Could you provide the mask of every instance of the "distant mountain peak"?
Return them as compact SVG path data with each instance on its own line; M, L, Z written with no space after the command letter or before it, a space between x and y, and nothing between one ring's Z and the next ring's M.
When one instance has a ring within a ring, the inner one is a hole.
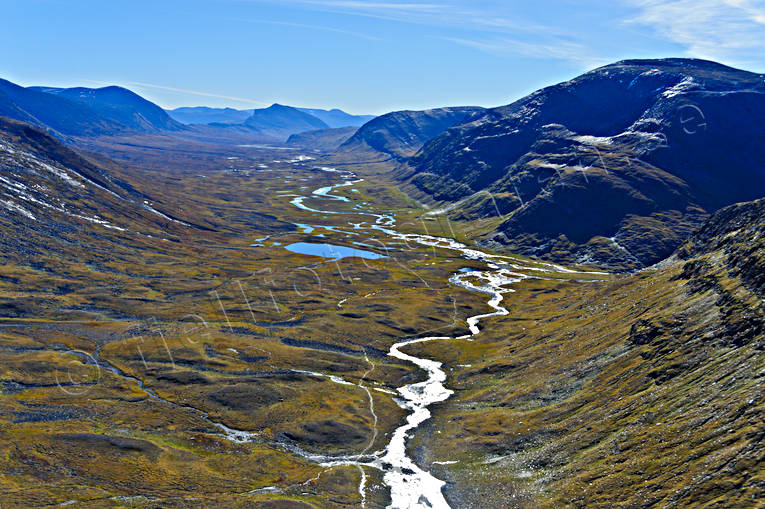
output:
M317 109L313 108L298 108L299 110L309 114L323 121L332 128L337 128L353 126L358 127L375 118L373 115L352 115L338 108L334 108L330 110Z
M268 133L284 141L291 135L301 132L329 128L328 124L316 117L308 113L302 111L296 108L276 103L266 108L253 110L251 116L245 120L244 124L248 126Z
M377 117L363 125L351 138L340 146L339 150L347 153L356 152L365 152L380 153L397 158L403 158L413 155L424 143L452 127L474 119L482 115L485 110L479 107L452 107L420 111L406 110L393 112Z
M171 110L165 110L172 118L181 123L186 125L197 124L242 124L252 113L253 109L245 110L240 110L229 107L221 108L202 106L194 107L181 107Z
M155 132L166 130L175 131L183 129L182 125L171 118L163 109L132 91L121 86L111 85L99 88L77 87L68 88L48 87L29 87L25 89L30 92L23 97L19 94L19 99L32 109L39 109L40 97L33 94L41 93L80 104L82 109L88 109L94 115L110 121L115 124L102 134L114 134L122 131ZM73 106L65 102L47 101L48 105L45 113L47 117L55 116L59 110L62 114ZM61 132L67 133L67 117L56 122L62 126ZM94 127L98 127L98 122L94 122Z

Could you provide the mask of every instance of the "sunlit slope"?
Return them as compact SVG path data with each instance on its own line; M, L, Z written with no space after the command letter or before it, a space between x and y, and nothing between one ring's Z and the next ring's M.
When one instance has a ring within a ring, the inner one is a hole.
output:
M765 199L722 209L667 264L608 282L587 284L529 280L518 286L508 318L497 318L484 335L468 346L428 344L428 354L448 360L456 396L434 412L436 418L418 434L415 449L425 465L437 461L457 461L446 465L433 465L435 474L454 483L446 488L454 507L574 507L718 504L723 507L750 507L763 496L763 414L765 402L761 380L765 366L765 317L762 275L765 271Z

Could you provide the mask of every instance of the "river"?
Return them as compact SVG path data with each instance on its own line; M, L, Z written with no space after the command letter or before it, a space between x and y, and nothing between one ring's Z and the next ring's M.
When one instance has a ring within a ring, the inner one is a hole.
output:
M489 296L488 305L493 311L467 318L468 334L456 337L444 336L430 336L404 339L391 346L387 355L416 365L428 374L426 381L397 387L400 405L409 412L405 422L394 431L389 442L383 450L369 454L365 451L356 456L330 457L309 454L295 450L300 454L327 467L339 465L356 465L362 470L362 480L359 489L363 501L366 478L363 467L382 470L384 483L390 488L391 496L390 509L429 509L450 507L441 491L445 483L420 467L407 454L407 441L419 426L431 417L430 406L448 399L454 393L443 385L448 379L441 362L406 354L401 350L411 344L450 339L469 341L480 332L479 321L494 316L508 315L508 311L502 304L505 293L513 291L509 286L533 275L535 271L543 270L547 273L571 274L573 271L554 264L533 263L527 266L517 258L486 253L451 239L425 235L401 233L395 230L395 218L391 215L359 211L357 206L355 211L347 214L370 216L375 219L365 226L358 223L352 224L354 230L373 229L383 233L392 239L458 252L466 260L485 262L487 269L456 273L450 277L450 282L471 291L482 292ZM345 214L337 211L313 209L303 204L308 198L348 202L347 198L330 194L334 189L351 186L362 181L349 172L343 175L343 183L318 189L309 196L300 196L290 200L293 205L305 211L323 214Z
M361 472L360 492L363 508L366 502L366 467L383 471L383 482L390 488L391 502L388 509L438 509L450 507L441 491L445 483L417 465L407 454L407 444L414 431L431 417L430 406L448 399L454 393L444 386L448 378L441 362L408 354L401 350L415 343L452 339L470 341L481 332L478 322L489 317L507 315L508 311L502 304L505 293L512 292L511 285L529 277L538 277L540 271L544 271L546 277L556 273L564 277L576 272L554 264L538 262L528 263L514 257L486 253L451 239L427 235L401 233L395 230L395 217L391 214L379 214L362 210L362 204L357 204L351 212L313 209L303 204L309 199L331 202L351 202L348 198L331 194L336 188L352 186L363 181L352 173L322 168L339 174L344 180L338 184L317 189L309 195L295 197L289 202L299 209L319 214L344 214L373 218L368 222L349 223L352 232L331 226L298 224L304 233L310 233L316 228L357 236L364 230L374 230L408 246L412 242L437 249L456 251L466 260L484 262L485 270L460 271L449 278L450 283L468 290L488 294L491 311L466 318L468 333L457 337L443 336L428 336L403 339L390 347L388 356L414 364L427 374L426 380L397 388L397 403L409 412L405 422L394 430L388 443L382 450L369 452L378 436L377 417L371 392L362 382L375 366L366 358L371 367L357 384L329 374L294 370L285 372L325 378L342 385L355 385L366 392L374 425L371 438L365 450L356 455L330 456L309 453L292 444L278 444L291 452L327 468L340 465L357 466ZM143 381L126 373L100 357L100 346L93 356L84 352L72 351L66 353L85 358L85 363L110 372L117 376L137 383L149 399L189 410L220 430L228 440L240 444L260 440L260 433L232 429L212 419L207 412L188 405L165 399L144 385ZM345 256L358 256L351 247L342 253L329 251L328 260L335 260ZM276 487L268 487L255 492L282 491ZM319 243L310 249L322 249ZM386 258L382 254L371 257Z

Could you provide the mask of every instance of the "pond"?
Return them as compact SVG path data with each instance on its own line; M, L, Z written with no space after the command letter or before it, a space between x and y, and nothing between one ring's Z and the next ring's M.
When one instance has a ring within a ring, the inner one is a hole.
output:
M318 256L338 260L347 257L356 257L368 259L376 259L385 258L385 255L359 249L325 243L315 243L299 242L285 246L286 249L294 253Z

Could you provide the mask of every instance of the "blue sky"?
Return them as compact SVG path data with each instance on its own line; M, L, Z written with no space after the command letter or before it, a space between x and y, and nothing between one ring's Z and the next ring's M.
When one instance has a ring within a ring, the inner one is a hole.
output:
M594 67L620 59L677 56L706 58L758 72L765 72L765 0L556 0L552 1L480 0L129 0L0 0L2 16L0 77L25 85L98 86L105 84L121 84L166 107L193 105L259 107L275 102L306 107L338 107L354 113L372 113L463 104L493 106L508 103L540 87L568 79Z

